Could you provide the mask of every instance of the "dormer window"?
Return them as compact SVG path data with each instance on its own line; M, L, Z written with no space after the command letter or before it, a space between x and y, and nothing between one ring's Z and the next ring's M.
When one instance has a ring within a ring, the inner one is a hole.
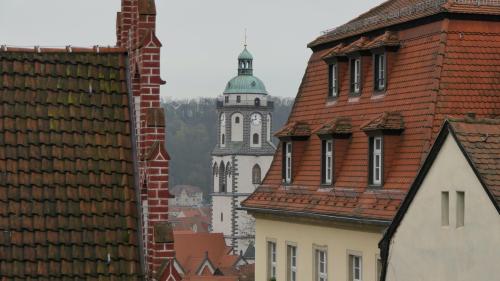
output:
M383 140L382 136L373 136L375 137L370 137L369 141L370 151L370 180L370 184L378 186L382 185L383 161Z
M333 139L326 139L322 141L322 184L328 185L332 184L333 172Z
M386 68L386 55L385 53L382 53L378 54L374 54L374 87L376 91L381 91L385 90L386 86L386 77L387 73Z
M292 179L292 142L284 142L283 145L283 156L284 154L283 161L284 163L283 168L284 166L283 173L283 178L286 184L287 183L291 183Z
M351 84L350 92L355 95L359 94L361 89L361 58L359 57L354 57L350 59L350 86Z
M331 97L336 98L338 95L338 67L337 63L335 63L329 65L329 92L328 96Z

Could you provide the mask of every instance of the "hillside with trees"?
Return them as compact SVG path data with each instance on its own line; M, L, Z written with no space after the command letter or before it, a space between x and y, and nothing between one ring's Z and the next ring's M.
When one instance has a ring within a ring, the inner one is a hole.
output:
M210 153L216 144L217 138L216 133L217 129L216 98L200 98L189 100L165 100L162 104L166 112L167 126L167 149L171 157L169 174L170 178L170 186L183 185L191 185L200 187L204 192L205 196L210 193L211 185L211 169L210 165L211 159ZM287 119L293 104L293 99L289 98L274 98L273 128L274 131L283 126Z

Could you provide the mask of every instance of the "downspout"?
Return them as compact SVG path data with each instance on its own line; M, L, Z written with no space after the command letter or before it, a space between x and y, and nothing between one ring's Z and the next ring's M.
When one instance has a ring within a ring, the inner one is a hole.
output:
M139 254L141 270L143 277L146 275L146 265L145 265L143 233L142 210L140 187L139 178L139 173L137 147L136 139L137 137L136 133L135 114L135 106L130 76L129 54L127 53L126 67L126 71L127 87L129 99L129 112L131 128L131 138L133 157L134 180L134 184L136 196L136 203L138 211L137 223L140 234L138 237L140 256Z

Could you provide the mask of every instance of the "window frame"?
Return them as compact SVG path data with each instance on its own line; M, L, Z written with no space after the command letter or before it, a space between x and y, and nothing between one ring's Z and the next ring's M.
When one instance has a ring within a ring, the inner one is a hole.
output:
M361 55L357 55L349 58L349 73L350 79L349 77L350 85L350 95L353 96L357 96L361 95L362 87L362 57Z
M335 160L334 162L335 157L334 148L335 144L333 138L323 138L321 141L321 183L323 185L332 185L334 182L334 176ZM328 151L328 144L330 144L331 151ZM328 171L328 164L330 164L330 171ZM330 178L327 178L329 174Z
M282 145L282 152L283 156L282 159L282 179L285 184L289 184L292 182L293 176L293 145L292 141L284 141Z
M328 251L326 247L313 247L313 280L316 281L328 281ZM321 258L321 253L325 254L324 255L324 260L322 263ZM323 273L321 270L321 264L323 264Z
M297 263L298 258L297 253L297 245L294 243L289 243L288 241L286 251L287 249L287 267L286 272L287 270L286 279L288 281L296 281L298 280L297 271L298 266Z
M383 135L375 135L369 137L369 165L369 185L375 187L379 187L383 186L384 180L384 139ZM379 178L380 179L376 180L376 161L377 157L375 156L380 156L378 157L380 164L379 162L378 172ZM380 149L376 150L376 141L380 139Z
M351 281L362 281L363 279L363 257L361 253L352 251L348 251L348 280ZM358 262L358 266L356 266L356 259ZM356 277L356 272L358 275L357 279Z
M277 268L277 244L275 240L266 239L267 263L267 278L269 279L273 278L276 278Z
M379 92L383 92L386 90L387 86L387 52L383 51L373 52L373 86L375 93ZM380 58L383 58L382 62L381 63Z
M337 61L333 62L328 65L328 98L334 99L338 98L339 94L339 65Z

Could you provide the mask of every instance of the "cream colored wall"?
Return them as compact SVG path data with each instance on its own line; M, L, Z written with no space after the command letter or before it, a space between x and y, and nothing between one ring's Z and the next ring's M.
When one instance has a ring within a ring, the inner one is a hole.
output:
M498 280L500 273L500 217L452 136L448 136L441 150L394 236L391 243L387 277L386 281L407 280L452 280L456 281L483 280ZM456 228L456 191L465 191L465 226ZM441 191L449 191L450 197L450 222L449 226L441 226Z
M257 217L256 222L256 281L267 281L267 265L266 246L268 240L276 241L277 245L277 281L286 281L286 247L289 242L297 245L297 261L298 265L297 272L298 276L297 280L306 281L313 279L313 246L326 246L328 253L328 280L333 281L347 281L348 275L348 251L362 252L363 261L363 268L362 275L364 281L376 281L376 260L379 254L378 243L381 238L381 230L363 231L359 229L344 227L330 227L317 225L307 224L292 223L293 218L289 219L288 222L265 219L261 217Z

